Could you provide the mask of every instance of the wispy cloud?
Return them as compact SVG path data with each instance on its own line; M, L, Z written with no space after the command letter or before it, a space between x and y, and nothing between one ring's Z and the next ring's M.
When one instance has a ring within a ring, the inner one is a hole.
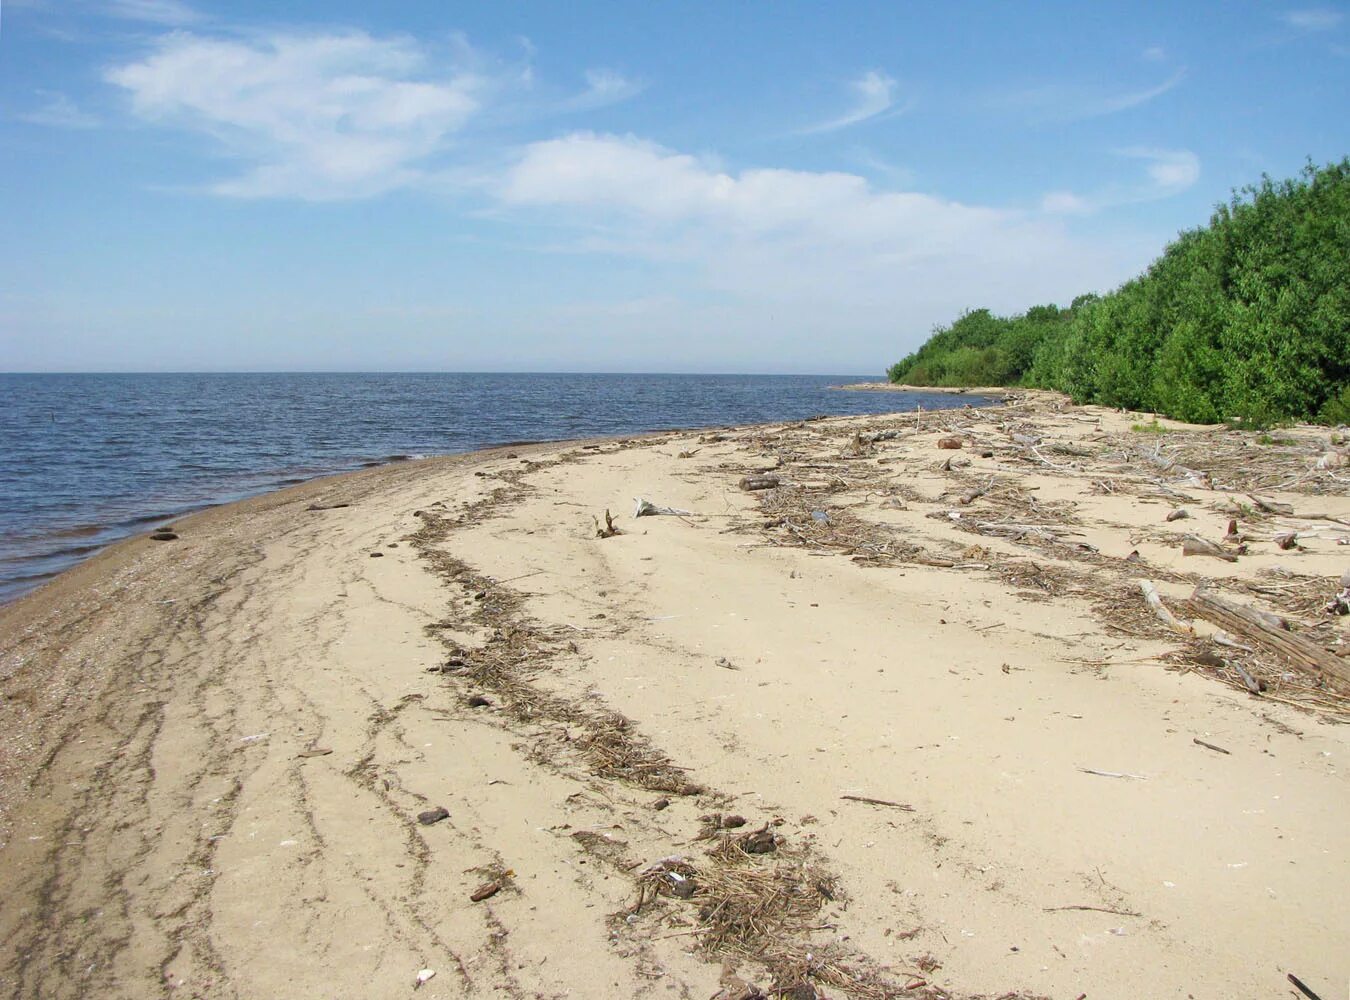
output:
M1058 84L1003 93L990 99L988 104L997 109L1019 112L1039 121L1077 121L1116 114L1144 105L1173 90L1185 79L1186 71L1184 66L1162 82L1142 90L1111 94L1093 93L1087 88Z
M1344 16L1340 11L1328 8L1311 8L1287 11L1278 16L1287 25L1297 30L1307 32L1318 32L1334 29L1342 23Z
M295 197L316 200L368 196L416 182L424 160L441 150L477 109L481 79L472 72L438 69L422 46L410 39L380 39L361 32L272 36L243 42L176 32L162 37L147 58L109 70L107 80L129 93L133 112L145 121L174 125L208 136L222 152L248 165L242 174L211 185L213 193L241 197Z
M1150 62L1162 62L1166 57L1166 52L1164 48L1157 45L1153 45L1144 49L1141 54L1141 58Z
M1199 180L1201 167L1199 157L1189 150L1168 150L1145 147L1131 147L1115 151L1118 156L1144 162L1144 181L1113 185L1092 194L1086 195L1064 190L1049 192L1042 198L1040 207L1043 212L1054 215L1086 215L1114 207L1163 199L1180 193L1192 187Z
M632 98L643 90L644 85L629 78L619 72L603 68L595 68L585 71L586 88L581 92L565 100L560 109L564 111L578 111L589 110L621 102Z
M52 91L39 90L34 93L43 100L43 104L34 110L19 114L19 119L27 123L57 128L78 129L95 128L99 123L95 117L83 111L65 94Z
M200 22L203 18L199 12L180 0L109 0L103 11L111 16L127 20L134 20L169 27L183 27Z
M909 105L895 106L896 81L884 73L872 70L847 85L855 98L851 108L841 116L800 129L797 134L813 134L836 131L870 120L902 113L908 109Z

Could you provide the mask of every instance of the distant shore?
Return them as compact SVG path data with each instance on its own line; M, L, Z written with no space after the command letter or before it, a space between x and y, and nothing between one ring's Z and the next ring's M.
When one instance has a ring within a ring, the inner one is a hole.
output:
M927 393L980 396L1001 399L1035 390L1016 390L1005 387L944 387L904 385L887 382L863 382L836 385L831 388L840 390L866 392L890 392Z
M1292 427L1271 445L1251 434L1168 423L1164 468L1141 416L1020 392L1012 405L805 420L504 448L393 464L317 480L175 520L172 539L122 541L0 612L0 983L21 997L304 996L418 997L740 995L807 983L833 997L1245 996L1285 990L1290 970L1327 997L1350 976L1346 774L1350 688L1212 640L1215 629L1188 600L1197 585L1290 622L1289 636L1328 652L1348 645L1347 619L1318 612L1340 587L1350 506L1322 429ZM1179 621L1169 626L1145 602L1143 580ZM1187 535L1209 544L1218 556L1183 557ZM638 497L667 513L637 518Z

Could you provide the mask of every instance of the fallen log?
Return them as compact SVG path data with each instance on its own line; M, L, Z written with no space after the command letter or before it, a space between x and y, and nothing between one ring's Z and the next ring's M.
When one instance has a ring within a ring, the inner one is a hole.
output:
M1272 617L1254 609L1227 601L1198 586L1189 601L1198 615L1245 639L1259 649L1273 653L1300 670L1318 677L1335 679L1342 686L1350 686L1350 665L1319 646L1269 623L1266 618Z

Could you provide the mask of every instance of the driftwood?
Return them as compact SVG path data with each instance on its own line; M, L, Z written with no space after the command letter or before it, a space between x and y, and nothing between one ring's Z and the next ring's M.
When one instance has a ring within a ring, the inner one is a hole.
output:
M1149 606L1160 620L1170 628L1180 633L1189 634L1193 631L1191 627L1187 626L1177 619L1166 607L1163 603L1155 585L1149 580L1140 578L1137 582L1140 590Z
M1253 609L1224 600L1198 587L1189 601L1197 614L1250 642L1259 649L1272 652L1299 669L1315 676L1328 676L1343 685L1350 685L1350 665L1317 645L1271 624L1266 619L1272 616L1262 614Z
M635 508L634 517L663 515L684 516L692 516L692 512L680 509L654 504L644 498L638 497L635 501Z
M741 489L747 491L757 491L777 488L781 484L778 476L763 474L751 474L743 477L739 483Z
M897 808L904 811L913 812L915 808L908 804L864 796L852 795L841 795L841 799L874 805Z
M1184 537L1182 549L1183 556L1207 556L1234 563L1238 561L1238 556L1224 549L1220 546L1192 534Z

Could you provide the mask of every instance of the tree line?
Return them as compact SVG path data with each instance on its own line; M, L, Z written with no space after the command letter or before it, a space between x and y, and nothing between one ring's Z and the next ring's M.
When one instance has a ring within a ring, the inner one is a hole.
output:
M1082 295L1066 308L1045 304L1011 316L998 316L985 309L969 310L887 371L891 382L935 386L1027 386L1065 391L1076 401L1145 410L1196 423L1235 422L1263 425L1291 420L1350 423L1350 158L1320 168L1310 163L1297 178L1276 182L1266 177L1217 206L1207 226L1183 232L1145 272L1107 295Z

